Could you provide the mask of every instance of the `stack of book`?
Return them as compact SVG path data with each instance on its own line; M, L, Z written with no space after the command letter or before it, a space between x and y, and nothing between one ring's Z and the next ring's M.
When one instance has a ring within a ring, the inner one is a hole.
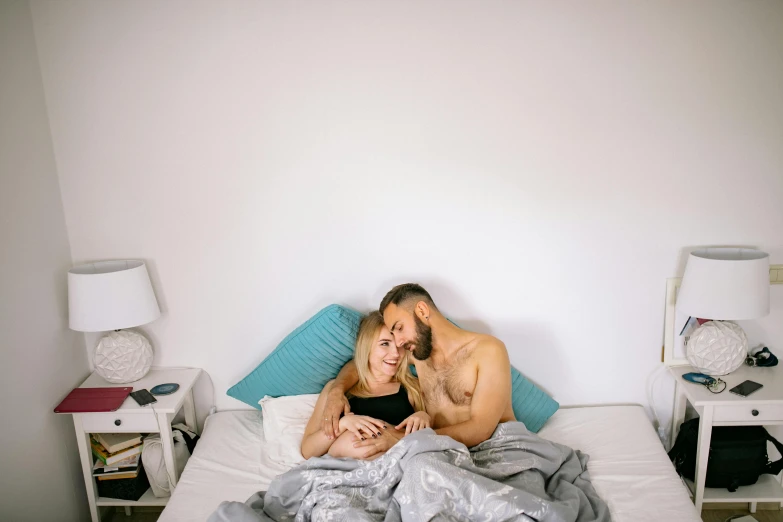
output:
M113 434L93 434L91 440L92 452L97 458L93 468L93 474L99 481L137 478L139 471L139 463L142 446L142 436L137 433L126 434L121 432Z

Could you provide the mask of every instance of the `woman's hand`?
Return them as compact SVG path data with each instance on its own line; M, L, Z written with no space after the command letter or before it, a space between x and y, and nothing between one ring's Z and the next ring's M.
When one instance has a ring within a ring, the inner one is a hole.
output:
M411 415L402 422L402 423L394 428L398 430L405 428L405 436L418 430L431 427L431 418L425 411L420 411Z
M381 435L383 430L387 428L386 422L366 416L360 415L356 415L349 413L341 418L339 422L340 431L346 430L354 434L357 440L364 440L370 438L376 438Z
M361 448L361 451L364 451L360 458L364 459L368 459L376 457L386 452L398 442L405 435L395 430L384 430L380 436L375 439L370 439L363 441L358 441L353 444L354 448Z

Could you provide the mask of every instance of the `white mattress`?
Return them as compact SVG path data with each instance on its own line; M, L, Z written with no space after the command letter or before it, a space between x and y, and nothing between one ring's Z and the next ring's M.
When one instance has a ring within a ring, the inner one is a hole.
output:
M244 501L255 492L266 489L275 476L286 471L285 467L270 461L264 450L265 443L260 410L218 412L208 417L201 437L171 497L158 522L187 522L205 521L223 500Z
M642 407L638 406L607 406L600 407L564 408L557 411L538 434L542 437L580 450L589 455L588 470L593 484L599 496L607 502L614 522L701 522L701 518L697 512L684 485L675 470Z
M540 433L542 437L576 448L590 455L588 470L597 492L609 505L614 522L701 522L684 486L678 477L642 408L638 406L610 406L606 407L562 408L549 420ZM189 522L205 520L223 500L245 501L253 492L265 489L276 475L287 470L270 461L264 450L264 440L261 411L235 411L218 413L209 417L202 436L159 522Z

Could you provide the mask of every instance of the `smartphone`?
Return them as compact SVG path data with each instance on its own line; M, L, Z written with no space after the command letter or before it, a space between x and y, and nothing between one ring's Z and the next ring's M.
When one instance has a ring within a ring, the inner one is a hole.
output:
M145 389L141 389L130 393L130 395L140 406L144 406L158 402L157 400L149 391Z
M753 381L747 380L729 390L730 392L743 397L746 397L751 394L763 387L763 385Z

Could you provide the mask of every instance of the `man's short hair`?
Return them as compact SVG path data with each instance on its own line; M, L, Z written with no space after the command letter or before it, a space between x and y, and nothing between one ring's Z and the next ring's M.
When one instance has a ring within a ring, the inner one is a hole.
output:
M433 308L437 310L437 308L428 292L420 285L416 283L408 283L397 285L388 292L381 302L379 310L382 315L386 308L391 304L398 306L404 306L410 304L415 304L416 302L423 301Z

